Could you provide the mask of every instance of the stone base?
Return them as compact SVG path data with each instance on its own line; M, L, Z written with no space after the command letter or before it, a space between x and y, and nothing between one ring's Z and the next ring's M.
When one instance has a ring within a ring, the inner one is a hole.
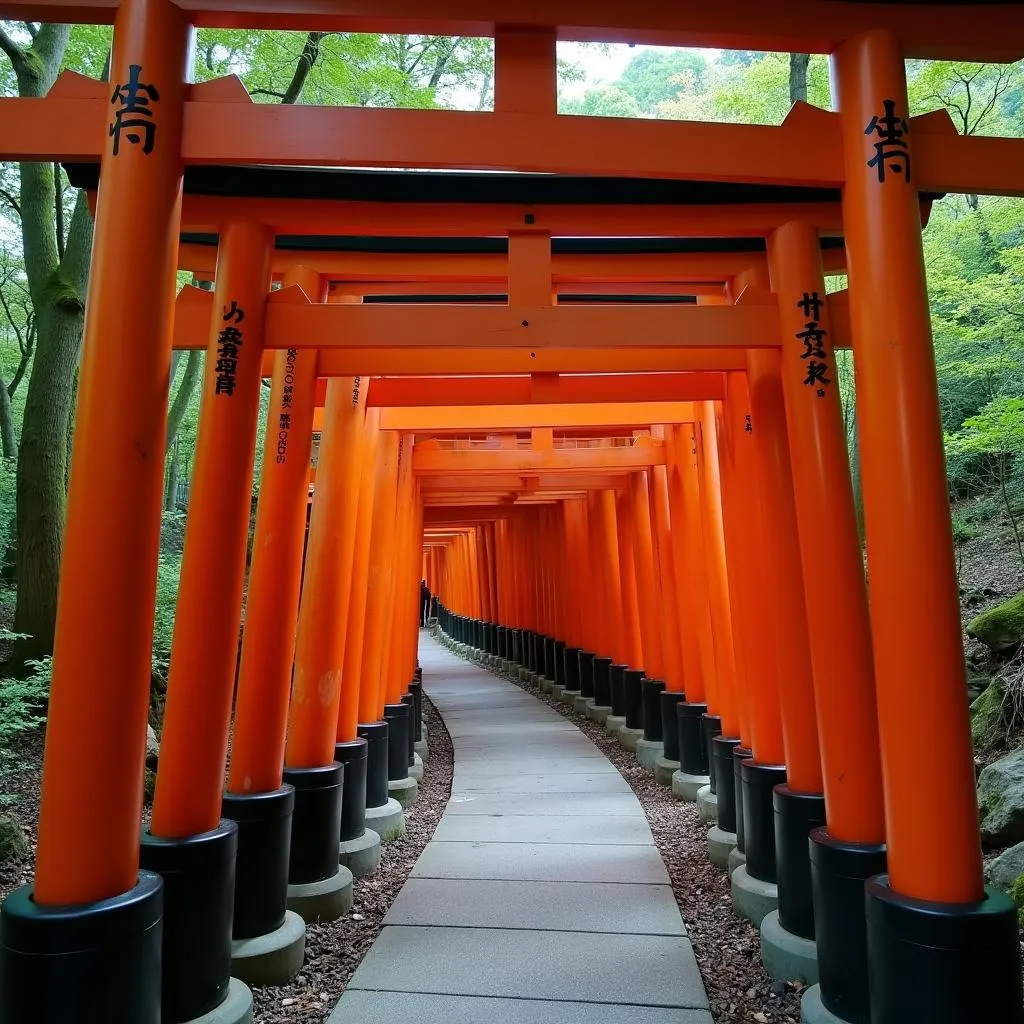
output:
M801 1018L802 1024L850 1024L847 1020L838 1016L828 1009L823 1003L819 984L814 984L805 991L801 999Z
M251 985L283 985L291 981L302 967L305 947L305 924L299 915L289 910L282 925L272 933L232 942L232 975Z
M696 797L696 801L699 814L704 821L715 822L718 820L718 798L717 794L711 792L710 785L706 785L698 790Z
M581 692L577 690L573 690L563 689L559 698L564 703L572 707L574 706L577 698L581 697Z
M224 1001L218 1006L204 1014L187 1022L187 1024L253 1024L253 999L251 991L241 980L233 977L229 979L228 993Z
M405 822L403 809L397 800L389 799L386 804L366 809L366 827L375 831L383 842L388 842L400 835L405 834Z
M414 779L417 783L421 782L424 768L423 760L418 755L414 753L414 763L410 766L408 770L410 778Z
M543 692L547 694L553 694L556 686L555 682L545 676L537 675L535 674L534 678L535 680L533 685L537 687Z
M353 904L353 873L346 867L339 866L338 871L331 878L310 883L298 884L289 884L287 904L289 910L296 912L306 923L327 922L336 920L349 911Z
M602 705L588 704L585 714L588 719L600 725L605 725L609 716L611 715L611 707Z
M348 868L356 878L363 877L375 871L380 864L381 852L381 840L379 835L371 829L366 829L361 837L339 843L339 863Z
M421 758L422 762L426 762L429 758L429 747L426 739L415 741L414 748L415 754Z
M565 684L553 683L549 692L557 700L561 701L565 690Z
M582 694L575 697L573 703L573 708L576 714L585 715L589 706L593 706L594 697L584 697Z
M807 985L816 984L818 980L818 968L816 942L788 932L782 925L777 910L768 914L761 923L762 961L766 971L774 980L797 981Z
M605 723L606 731L615 738L618 734L625 725L625 716L617 716L610 713L606 718Z
M778 907L778 888L776 883L762 881L750 876L744 863L731 873L731 886L734 911L739 915L759 927L764 918Z
M643 729L632 729L624 725L618 732L618 743L625 749L636 753L638 742L643 739Z
M680 765L679 761L671 760L661 756L656 759L654 767L654 773L656 781L663 785L671 785L673 775L679 770Z
M662 741L648 740L641 737L637 742L636 747L637 759L640 764L645 767L653 770L658 759L663 755L664 749L664 745Z
M418 782L411 776L404 779L392 780L388 783L389 796L398 801L403 809L411 807L415 802L418 796Z
M708 837L709 859L715 866L728 870L729 856L736 847L737 841L736 834L724 831L716 825L709 830Z
M746 856L744 852L740 851L737 847L730 852L728 858L728 864L727 869L730 875L739 867L746 864Z
M698 795L702 789L707 788L709 796L714 796L715 810L714 820L717 820L717 794L710 794L710 780L708 776L688 774L678 770L672 777L672 784L673 794L680 800L689 802L698 801Z

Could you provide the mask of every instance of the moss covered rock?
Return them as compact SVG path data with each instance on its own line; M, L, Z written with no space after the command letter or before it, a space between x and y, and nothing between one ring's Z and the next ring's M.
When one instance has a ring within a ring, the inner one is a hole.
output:
M1024 874L1022 874L1015 882L1011 888L1010 894L1017 909L1017 916L1019 927L1024 928Z
M979 779L978 796L981 819L982 844L990 848L1024 842L1024 748L1020 748L985 768Z
M1007 893L1011 893L1015 885L1024 873L1024 843L1019 843L1003 852L988 865L986 873L989 880L992 884Z
M1024 592L1023 592L974 618L967 626L967 634L983 644L995 653L1003 654L1015 651L1024 643Z
M1004 710L1005 688L1000 681L992 681L976 700L971 705L971 727L973 744L976 750L983 751L999 745L1006 740L1006 718Z
M145 770L144 789L144 806L151 806L155 794L156 776L156 772L147 767Z
M15 820L6 815L0 817L0 865L18 863L26 859L31 853L30 845L25 832Z

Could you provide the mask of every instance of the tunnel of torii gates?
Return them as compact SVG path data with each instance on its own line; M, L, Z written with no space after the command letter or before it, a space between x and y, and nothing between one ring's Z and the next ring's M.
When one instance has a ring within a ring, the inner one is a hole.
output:
M712 851L742 840L747 862L733 873L734 903L775 889L780 937L817 947L820 982L814 1019L857 1022L1021 1020L1015 909L984 886L952 544L920 231L933 197L948 192L1024 195L1024 140L959 136L944 112L909 118L904 57L1013 61L1024 53L1020 6L739 0L727 5L607 0L375 0L0 0L2 18L115 24L109 83L63 73L44 99L0 98L0 156L65 162L75 183L98 192L67 517L34 883L7 898L0 919L0 1018L6 1024L66 1019L126 1023L247 1018L227 1012L244 985L301 964L302 918L341 913L340 887L372 859L374 841L402 827L391 798L409 795L417 729L416 645L420 578L438 595L438 628L456 648L595 702L646 753L661 738L660 771L677 767L681 791L714 775L719 821ZM479 35L495 37L495 105L492 113L253 105L235 77L189 85L194 26ZM556 114L557 39L830 53L835 110L798 105L780 127L567 117ZM172 348L205 347L208 355L152 819L141 818L169 368ZM855 522L833 352L855 350L870 602ZM241 652L238 644L260 381L271 376L271 398ZM306 541L313 431L322 431ZM844 271L850 290L825 297L824 274ZM214 289L175 289L179 267Z

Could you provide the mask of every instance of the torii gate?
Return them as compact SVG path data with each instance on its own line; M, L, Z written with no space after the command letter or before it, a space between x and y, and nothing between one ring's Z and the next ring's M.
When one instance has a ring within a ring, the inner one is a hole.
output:
M811 219L766 226L770 283L754 274L745 302L682 308L551 305L554 256L545 237L565 229L535 216L511 237L510 264L525 254L526 273L510 273L507 306L416 311L416 338L409 309L321 303L312 272L292 268L292 286L267 299L276 216L225 223L208 200L205 221L217 227L225 260L213 301L227 345L260 339L226 370L203 452L209 498L193 510L209 567L238 563L237 544L214 531L215 514L249 499L235 441L248 445L255 413L235 396L256 391L262 366L248 353L277 347L281 402L291 359L311 408L317 375L715 370L727 374L726 400L702 412L701 428L722 441L720 529L749 554L752 542L726 492L742 477L746 382L767 525L789 571L780 581L792 620L828 607L834 651L810 645L813 681L800 660L799 631L783 616L777 647L784 746L791 790L817 762L806 710L816 702L829 830L818 844L845 864L876 865L884 839L888 872L867 881L872 1019L1020 1019L1020 979L1013 907L983 886L943 461L920 241L921 192L1022 193L1022 140L959 137L945 115L908 118L904 57L1016 60L1024 50L1022 14L1013 5L874 5L805 0L698 8L641 0L632 4L440 0L428 10L403 0L380 3L241 0L226 11L218 0L1 0L4 17L115 23L110 85L67 76L42 100L0 99L0 137L6 160L100 161L101 175L59 608L36 879L4 905L2 1010L5 1021L58 1019L55 999L75 996L96 1019L139 1022L159 1019L160 880L139 872L139 815L160 498L162 445L184 165L284 164L476 168L839 189L850 284L848 336L857 353L863 474L871 586L870 649L861 564L837 445L835 392L799 362L811 313L824 312L818 223ZM188 85L189 30L204 25L495 35L494 113L290 107L251 104L234 80ZM556 114L556 38L776 49L832 54L837 112L798 107L781 127L569 118ZM169 849L188 849L218 825L231 687L199 688L199 676L227 677L196 648L172 663L167 742L152 825ZM333 731L296 701L297 742L319 770ZM398 434L384 430L381 478L398 498ZM552 628L553 574L538 580L536 630ZM367 652L385 658L381 601L367 617ZM928 607L913 653L904 644L902 617ZM789 416L807 461L788 461L781 426ZM751 579L731 557L718 566L736 588L742 595ZM745 701L757 746L766 688ZM181 608L179 631L204 628L196 609ZM259 766L274 776L273 742L265 735ZM930 786L921 786L920 749L944 753L928 762ZM381 694L370 686L363 711L378 714ZM111 367L124 377L116 402L110 400ZM821 518L796 521L796 507L816 508ZM357 341L328 351L334 331ZM229 604L240 576L224 574ZM971 985L984 957L986 988ZM820 550L828 551L829 573L816 571ZM124 288L125 268L146 268ZM183 975L180 948L166 962ZM401 557L418 566L419 542ZM103 642L116 621L119 646ZM843 334L839 303L830 330Z

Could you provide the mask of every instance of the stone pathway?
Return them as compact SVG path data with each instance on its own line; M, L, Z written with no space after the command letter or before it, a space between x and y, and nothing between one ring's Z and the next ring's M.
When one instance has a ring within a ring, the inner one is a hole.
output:
M420 1024L675 1024L712 1024L705 991L666 873L639 802L615 768L574 725L514 685L450 654L427 634L421 632L420 657L426 691L444 719L455 747L452 795L443 818L384 921L384 926L329 1019L329 1024L413 1020Z

